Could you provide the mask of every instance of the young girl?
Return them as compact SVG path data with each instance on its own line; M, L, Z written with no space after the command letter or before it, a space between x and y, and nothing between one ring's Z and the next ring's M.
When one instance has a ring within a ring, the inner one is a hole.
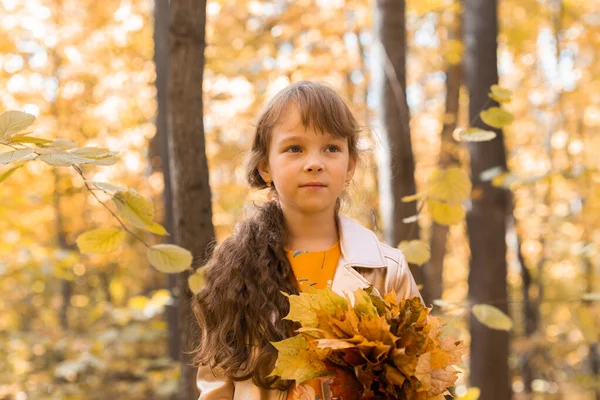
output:
M236 225L233 235L216 248L205 269L206 285L194 299L194 309L200 328L201 342L195 354L195 362L199 367L197 381L201 400L226 399L261 400L330 399L325 378L314 379L297 386L293 382L268 376L274 368L277 352L270 342L279 341L294 335L297 324L283 319L289 311L289 301L280 291L296 294L310 286L322 289L328 287L340 294L373 285L381 294L394 290L398 298L421 297L401 251L380 242L373 232L339 213L344 188L352 179L359 156L357 146L359 125L349 109L339 95L325 85L303 81L285 88L272 99L259 117L247 167L247 180L252 188L269 188L270 200L258 207L255 215Z

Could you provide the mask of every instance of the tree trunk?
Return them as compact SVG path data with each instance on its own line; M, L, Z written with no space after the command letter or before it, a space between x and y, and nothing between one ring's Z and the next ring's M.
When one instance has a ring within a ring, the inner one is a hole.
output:
M154 15L154 42L155 46L154 59L156 70L157 105L156 126L156 136L152 139L151 164L161 169L164 181L163 199L164 205L164 212L163 225L168 232L173 232L173 210L168 146L168 120L167 116L168 108L168 97L169 45L168 39L169 25L169 0L155 0ZM177 301L166 306L166 318L168 326L168 346L169 356L174 360L179 360L181 348L178 322ZM177 275L168 274L167 279L168 288L173 298L177 298ZM165 243L171 242L171 236L165 236ZM154 157L158 157L161 161L158 165L154 161Z
M410 118L406 97L406 49L405 0L376 0L375 27L379 48L379 70L374 71L374 83L380 111L376 133L381 132L381 143L378 143L380 206L384 231L384 241L394 247L404 240L413 240L419 237L418 221L408 224L403 223L402 219L415 215L417 210L414 202L406 203L400 202L402 197L414 194L416 190L414 175L414 163L409 126ZM411 271L417 283L422 283L421 270L411 265Z
M458 146L452 135L456 128L459 115L459 97L462 75L462 65L458 64L448 64L446 75L446 96L444 122L441 134L441 144L438 164L441 170L454 166L461 166L457 156ZM441 299L443 292L443 262L445 257L447 238L449 230L448 226L438 224L434 221L432 225L432 230L430 242L431 258L423 267L423 275L428 289L423 293L425 302L430 305L435 299ZM462 33L461 10L455 16L454 26L449 28L448 40L461 39Z
M203 265L209 255L207 250L214 240L214 229L212 223L211 194L209 183L208 166L205 150L202 91L204 63L206 8L206 1L182 0L170 0L170 20L169 39L170 49L168 81L169 89L168 119L170 176L173 201L173 238L175 242L192 252L194 256L195 265ZM178 303L179 327L182 348L181 357L182 370L179 396L180 400L198 399L198 393L195 383L195 369L188 366L192 358L186 353L191 350L189 338L195 324L190 305L192 296L187 283L189 272L178 274Z
M480 175L484 170L498 166L506 169L506 158L502 130L496 130L498 136L490 142L468 143L474 192L482 193L472 199L472 206L467 215L467 224L471 253L469 280L469 300L472 304L481 303L492 304L507 313L506 260L506 214L509 198L503 189L494 187L488 182L481 181ZM498 83L497 62L497 41L498 25L496 0L465 0L465 41L466 47L465 74L469 92L469 118L474 127L491 129L479 119L479 113L493 103L488 96L491 85ZM490 329L478 322L471 313L470 324L471 340L470 373L470 385L481 388L481 398L488 400L506 400L512 397L508 367L509 337L507 332Z

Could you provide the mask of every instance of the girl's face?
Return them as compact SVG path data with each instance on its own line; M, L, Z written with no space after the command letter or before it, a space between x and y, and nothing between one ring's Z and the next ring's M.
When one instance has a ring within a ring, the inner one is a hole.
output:
M344 138L337 138L328 133L323 134L311 127L305 128L302 124L299 111L296 107L290 106L289 111L273 129L268 157L268 165L259 165L259 172L264 180L273 182L277 190L278 196L283 208L292 208L306 214L321 213L330 209L334 209L337 198L341 195L346 181L350 181L354 173L356 162L349 156L348 139ZM317 185L308 185L312 183Z

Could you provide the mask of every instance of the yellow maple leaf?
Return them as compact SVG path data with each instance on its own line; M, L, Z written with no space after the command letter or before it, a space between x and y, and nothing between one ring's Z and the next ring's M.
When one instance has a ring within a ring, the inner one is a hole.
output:
M284 379L291 379L295 380L297 385L309 379L327 375L329 374L325 364L319 359L315 353L309 351L310 347L306 339L301 334L278 342L270 342L278 350L278 357L274 369L268 377L274 376L278 376Z

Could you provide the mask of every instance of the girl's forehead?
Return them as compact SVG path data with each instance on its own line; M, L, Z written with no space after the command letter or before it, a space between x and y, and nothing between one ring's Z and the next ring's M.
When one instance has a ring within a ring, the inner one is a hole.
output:
M308 120L303 122L303 116L298 106L297 105L289 104L283 111L278 121L273 128L273 133L278 136L288 134L299 134L318 133L324 136L334 136L331 132L325 131L321 132L315 125L314 117L312 119L310 113L306 116Z

